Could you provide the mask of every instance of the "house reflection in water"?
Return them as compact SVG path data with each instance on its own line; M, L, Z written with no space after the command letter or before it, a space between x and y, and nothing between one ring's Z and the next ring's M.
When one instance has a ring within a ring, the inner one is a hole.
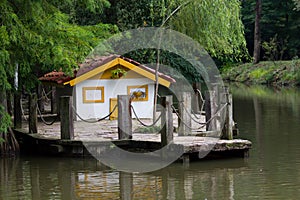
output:
M241 167L229 168L204 168L200 165L196 163L186 167L179 163L170 166L159 171L144 174L136 173L125 173L112 170L105 167L94 160L80 159L34 158L28 159L4 159L0 160L2 167L0 171L0 199L86 199L120 199L124 200L137 199L217 199L221 197L225 199L233 199L235 188L235 176L242 173L246 168L243 163Z

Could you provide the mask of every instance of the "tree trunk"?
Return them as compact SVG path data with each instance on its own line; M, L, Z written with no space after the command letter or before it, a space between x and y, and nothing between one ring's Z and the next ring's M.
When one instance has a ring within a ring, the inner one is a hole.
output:
M254 38L254 50L253 54L254 60L254 64L258 63L260 60L261 41L261 35L260 24L262 9L262 0L256 0L255 17L255 21Z

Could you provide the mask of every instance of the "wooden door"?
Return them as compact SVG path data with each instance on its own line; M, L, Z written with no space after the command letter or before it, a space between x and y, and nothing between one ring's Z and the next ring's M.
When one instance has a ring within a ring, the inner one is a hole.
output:
M117 98L110 98L110 112L112 112L115 107L116 105L117 107ZM109 119L112 120L116 120L118 117L118 106L110 116Z

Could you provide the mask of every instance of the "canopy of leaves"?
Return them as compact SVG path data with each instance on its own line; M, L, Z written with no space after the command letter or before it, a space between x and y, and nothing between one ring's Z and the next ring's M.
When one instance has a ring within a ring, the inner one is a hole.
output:
M71 0L63 0L65 1L57 0L51 0L51 3L60 10L64 13L68 14L70 21L70 22L75 23L81 25L94 25L102 22L103 20L103 14L105 9L110 7L110 2L107 0L75 0L77 1Z
M73 74L74 69L78 67L78 63L82 62L92 49L102 40L119 31L115 25L102 24L97 21L96 25L84 26L80 26L74 23L81 14L77 13L68 15L62 12L69 8L78 12L82 9L83 13L91 12L96 14L101 12L104 7L109 5L108 1L104 0L80 0L76 1L70 0L65 1L49 0L0 0L0 94L5 94L8 89L11 89L12 81L16 70L15 66L18 66L19 76L19 85L28 90L34 89L37 84L37 78L45 72L61 69L68 74ZM10 125L10 118L6 112L6 103L1 101L0 104L0 133L5 132Z
M224 60L238 61L246 55L247 56L246 43L244 36L244 27L241 20L240 11L240 1L236 0L216 0L212 1L194 0L178 11L179 12L171 19L170 24L171 28L187 35L197 41L209 52L211 56Z
M0 2L0 23L1 27L0 31L6 34L1 34L1 40L5 41L6 46L1 47L0 67L5 70L7 74L13 75L14 67L17 62L19 65L20 78L24 78L23 86L25 84L27 88L32 88L35 84L36 77L45 71L49 71L55 69L62 69L67 73L71 73L92 49L96 45L100 42L100 40L106 38L117 31L116 27L111 25L99 24L92 26L80 26L69 23L69 17L53 5L51 1L41 0L24 1L20 0L6 0Z
M116 21L121 30L126 30L140 27L151 26L161 26L169 16L170 17L165 26L185 34L197 41L213 56L222 60L238 60L243 56L247 55L246 44L243 30L244 28L240 18L240 1L236 0L194 0L190 1L178 0L138 0L140 1L128 0L118 1L112 0L108 18L109 22Z

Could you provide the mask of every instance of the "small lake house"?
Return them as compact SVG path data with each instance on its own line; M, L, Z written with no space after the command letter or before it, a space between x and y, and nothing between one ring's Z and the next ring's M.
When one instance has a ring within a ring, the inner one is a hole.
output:
M139 63L131 59L116 55L108 55L86 60L74 74L74 77L67 76L62 72L53 71L48 73L38 79L44 84L49 85L56 86L56 95L58 100L59 96L66 95L73 96L73 105L76 112L83 119L96 119L104 117L114 109L117 104L117 95L130 95L132 98L132 104L139 118L152 118L154 101L155 79L155 70ZM168 88L176 80L162 73L158 73L158 79L159 85ZM117 119L117 112L113 112L110 119ZM80 120L78 116L75 119Z

